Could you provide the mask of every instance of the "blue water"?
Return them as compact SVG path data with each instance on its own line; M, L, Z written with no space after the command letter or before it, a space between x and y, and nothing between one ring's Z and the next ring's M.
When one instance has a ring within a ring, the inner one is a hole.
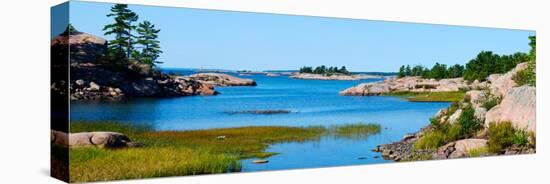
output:
M301 143L284 143L271 145L267 151L281 153L268 158L269 164L252 164L250 160L243 160L243 171L274 170L379 163L388 161L372 158L379 154L371 151L377 145L399 140L404 134L415 132L428 123L428 119L440 109L449 105L448 103L408 102L395 97L375 96L365 97L339 96L337 92L360 83L376 81L381 79L372 79L357 81L339 81L305 80L290 79L286 76L272 77L260 75L238 77L255 79L259 86L253 87L215 87L222 94L215 96L202 96L156 99L152 98L136 99L119 102L99 102L91 103L71 102L71 120L112 120L135 123L151 123L159 130L186 130L231 127L250 126L264 126L273 125L288 126L333 125L362 122L367 123L374 122L382 125L383 129L380 134L374 135L362 140L357 140L329 137L324 137L320 140ZM247 110L289 110L293 113L270 115L244 114L230 114L226 112L243 111ZM358 159L361 156L367 159Z

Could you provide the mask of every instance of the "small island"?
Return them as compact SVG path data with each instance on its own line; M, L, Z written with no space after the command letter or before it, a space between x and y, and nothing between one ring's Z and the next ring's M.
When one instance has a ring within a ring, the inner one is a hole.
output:
M344 65L340 68L336 67L326 67L325 64L314 68L306 66L300 68L298 72L291 75L290 78L298 79L313 80L358 80L378 78L382 78L382 76L363 74L354 74L348 71Z

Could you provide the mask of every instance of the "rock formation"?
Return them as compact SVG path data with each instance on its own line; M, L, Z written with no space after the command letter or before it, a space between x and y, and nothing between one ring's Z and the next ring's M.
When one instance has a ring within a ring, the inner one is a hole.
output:
M425 80L409 78L400 81L396 80L377 83L362 84L353 88L347 89L345 95L364 95L379 94L379 92L406 90L421 91L446 90L460 86L474 89L466 92L464 99L458 102L451 107L439 110L433 118L441 124L452 124L457 122L465 108L473 108L475 112L474 117L485 124L485 127L472 137L454 141L441 146L435 150L422 150L412 149L412 144L423 136L424 132L430 129L430 125L415 134L411 137L397 142L378 146L374 151L381 152L383 157L387 159L398 161L414 159L440 159L469 157L469 151L476 149L480 149L487 146L487 128L489 123L511 122L514 128L531 132L536 132L536 88L527 85L519 86L513 81L513 77L517 72L526 68L526 63L520 63L512 70L504 74L495 74L491 75L487 78L487 82L480 83L474 82L468 86L464 86L459 82L455 82L451 88L449 86L441 88L442 84L441 80L433 84L433 88L429 89L423 88L419 89L410 87L418 84ZM503 154L527 154L536 152L535 148L531 146L519 146L514 144L504 150ZM432 154L427 158L417 158L413 155L421 155L427 153ZM494 103L494 105L487 105L488 102ZM450 79L457 81L462 80Z
M327 75L321 74L301 73L295 73L290 76L290 78L298 79L313 80L358 80L367 79L384 78L381 76L369 75L363 74L345 75L341 74L337 74Z
M221 73L197 73L199 74L194 74L189 77L194 80L195 80L209 84L216 86L255 86L257 85L255 81L251 79L248 79L240 78L225 74Z
M104 61L103 57L107 50L107 40L87 33L76 32L69 35L61 35L55 38L51 41L52 53L52 62L57 63L61 62L66 58L65 50L70 47L70 80L68 83L64 81L52 81L52 93L63 93L68 86L71 100L118 100L129 97L170 97L200 95L214 95L219 93L214 90L214 85L187 77L167 75L157 70L150 65L141 63L135 60L131 60L123 64L115 64L110 61Z
M340 95L357 96L364 96L379 95L384 93L395 92L446 92L463 90L476 88L487 84L474 83L469 84L461 78L441 79L442 80L428 79L424 79L420 77L403 77L401 78L389 78L381 82L366 83L362 83L358 85L344 90L339 93Z
M120 133L114 132L92 132L70 133L68 134L63 132L52 130L51 133L51 142L57 145L67 147L82 147L95 146L103 148L114 148L133 147L137 147L141 146L141 144L133 142L125 135Z

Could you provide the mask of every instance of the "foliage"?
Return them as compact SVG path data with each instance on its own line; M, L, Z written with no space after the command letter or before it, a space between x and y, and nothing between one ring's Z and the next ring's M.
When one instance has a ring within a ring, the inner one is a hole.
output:
M155 29L155 25L151 24L148 20L138 24L137 32L139 35L136 42L141 48L141 53L139 53L137 58L139 58L143 63L153 65L153 66L158 63L163 63L156 60L162 52L160 49L160 42L157 40L160 29Z
M71 132L104 131L115 131L127 135L132 140L146 145L140 148L121 149L79 148L71 148L69 159L71 173L70 178L71 182L85 182L107 180L189 175L234 172L241 170L240 159L251 158L263 158L278 154L264 151L270 144L286 142L293 142L314 141L325 135L332 135L350 138L365 137L380 131L379 125L373 124L350 124L328 128L319 126L301 127L259 126L182 131L154 131L152 127L146 124L132 124L112 122L71 122ZM225 138L217 138L222 135Z
M108 14L107 17L114 17L114 23L109 24L104 26L103 30L105 35L112 35L116 36L114 40L109 41L108 46L108 55L113 59L117 61L127 61L134 49L133 45L135 38L131 31L135 29L133 22L138 20L138 15L128 8L128 5L124 4L117 4L111 7L111 13Z
M127 7L129 6L125 4L117 4L111 7L111 12L106 17L114 17L114 22L104 26L103 30L105 35L114 35L114 40L110 40L108 43L108 49L107 56L110 61L118 64L125 65L132 59L147 64L154 66L160 62L156 60L162 52L160 49L160 42L157 40L160 29L155 29L155 25L148 21L144 21L136 26L133 22L137 22L139 16ZM133 30L138 33L134 35Z
M443 145L448 141L446 136L443 132L439 131L432 130L432 131L427 132L418 140L413 145L415 149L435 149Z
M339 137L357 139L361 139L366 138L371 135L379 133L382 127L378 124L368 123L370 124L364 124L358 123L356 124L346 124L337 126L332 128L335 136Z
M489 110L500 103L502 99L501 97L489 96L487 97L485 97L487 98L483 100L485 101L483 101L481 106L488 110Z
M489 75L497 73L504 73L514 68L518 64L524 62L529 61L529 57L527 54L519 52L511 55L501 55L495 54L489 51L481 51L477 56L477 57L469 61L466 65L464 73L464 79L470 81L478 80L483 82Z
M352 73L348 71L345 66L340 67L342 68L334 67L328 67L328 68L324 65L320 65L322 66L318 66L314 69L311 67L305 66L300 68L299 71L301 73L305 73L322 74L327 75L340 74L349 75Z
M531 48L530 52L528 57L529 57L528 65L527 69L520 71L514 76L513 75L513 79L519 86L524 85L526 84L532 86L536 86L536 36L530 36L529 39L530 39L530 43L529 44Z
M489 136L488 144L488 148L491 153L500 153L504 150L503 149L512 145L514 141L515 131L513 127L511 122L507 122L497 123L492 122L489 124L488 131L488 138Z
M468 156L471 157L476 157L489 155L489 152L488 147L484 146L484 147L477 148L469 150L468 152Z
M398 96L412 102L455 102L459 101L463 99L465 93L460 91L456 91L458 92L394 92L383 95L396 96Z
M483 127L482 122L475 117L475 110L471 107L469 106L464 108L460 117L458 118L457 122L460 127L460 132L459 134L461 138L465 138L470 137L479 130Z
M444 64L437 63L430 69L429 69L421 65L417 65L411 68L409 65L404 66L406 65L401 66L397 74L399 78L407 76L420 76L423 78L432 78L436 79L451 78L461 77L462 76L464 71L464 67L461 65L457 64L450 67L448 67Z

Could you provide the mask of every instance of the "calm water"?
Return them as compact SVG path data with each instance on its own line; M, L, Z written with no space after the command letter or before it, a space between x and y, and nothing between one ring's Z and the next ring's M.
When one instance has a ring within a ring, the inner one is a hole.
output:
M274 170L364 164L388 162L381 159L376 159L372 157L379 154L371 151L377 145L399 140L404 134L414 132L427 124L429 119L438 109L446 107L449 103L419 103L407 102L395 97L384 97L380 96L364 97L338 96L339 91L363 82L375 81L380 79L373 79L358 81L337 81L303 80L290 79L286 76L272 77L262 75L240 76L253 79L259 84L255 87L219 87L215 88L222 94L215 96L201 96L161 99L139 99L120 102L71 103L71 120L112 120L136 123L153 123L158 130L185 130L229 127L278 125L285 126L333 125L362 122L366 123L373 122L381 124L383 129L380 134L374 135L365 140L357 140L329 137L324 137L320 140L302 143L286 143L271 145L267 151L282 153L268 158L269 164L252 164L250 160L243 160L243 171ZM241 111L247 110L291 110L290 114L263 115L245 114L230 114L226 112ZM358 159L360 156L367 159Z

